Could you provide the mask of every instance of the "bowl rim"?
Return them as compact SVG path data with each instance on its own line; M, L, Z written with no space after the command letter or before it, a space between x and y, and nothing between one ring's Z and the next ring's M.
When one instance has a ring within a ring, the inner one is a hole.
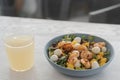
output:
M102 38L98 36L92 34L82 33L67 33L69 34L64 34L56 36L49 40L45 46L44 51L46 57L48 61L55 65L56 66L63 69L71 71L78 72L80 71L83 72L96 70L107 66L109 63L110 65L110 63L113 59L115 55L114 53L114 49L110 42L105 39ZM108 45L109 44L112 49L113 52L111 57L108 62L104 65L97 68L92 69L78 70L74 70L63 67L62 66L57 64L50 60L50 58L49 58L47 50L46 50L50 42L52 42L52 40L53 40L66 35L74 35L72 34L77 35L88 35L96 37L101 39L105 41L105 43L106 41Z

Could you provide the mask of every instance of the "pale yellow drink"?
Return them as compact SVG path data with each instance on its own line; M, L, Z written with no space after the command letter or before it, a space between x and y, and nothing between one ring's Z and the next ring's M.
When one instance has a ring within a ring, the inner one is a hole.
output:
M5 39L5 45L8 56L10 63L11 68L16 71L25 71L29 69L33 66L34 60L34 41L32 36L20 35L16 36L9 36L9 37Z

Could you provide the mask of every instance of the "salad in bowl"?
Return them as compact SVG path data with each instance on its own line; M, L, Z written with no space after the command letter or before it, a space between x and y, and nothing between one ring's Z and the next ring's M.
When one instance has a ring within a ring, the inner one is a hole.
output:
M76 76L83 76L88 74L89 75L93 73L93 74L98 72L101 70L98 70L103 68L111 62L113 55L113 49L110 43L109 43L105 40L96 36L91 35L87 34L81 34L77 33L79 34L68 34L60 36L57 37L53 39L49 42L48 43L46 47L47 54L47 58L50 63L61 72L62 72L69 75ZM84 73L80 73L85 71L90 71L86 74ZM91 73L90 74L91 70L93 70L93 72ZM62 70L63 68L64 70L63 72ZM68 71L65 72L65 70L66 70ZM95 70L97 71L94 72L94 70ZM73 74L73 73L75 72L75 74ZM59 67L60 69L57 68ZM72 72L69 71L74 71ZM70 73L67 73L68 72Z

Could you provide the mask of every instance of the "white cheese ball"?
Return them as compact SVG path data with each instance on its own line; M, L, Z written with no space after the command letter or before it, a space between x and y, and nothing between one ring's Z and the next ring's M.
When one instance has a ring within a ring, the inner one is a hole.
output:
M107 50L107 48L106 47L102 47L102 52L106 52Z
M58 60L58 56L57 55L53 55L49 58L53 61L57 61Z
M77 54L77 57L79 57L79 51L78 50L74 50L71 52Z
M92 62L91 66L93 70L94 69L100 67L97 61L93 61L95 62Z
M78 43L74 44L73 47L75 49L79 49L77 48L81 45Z
M100 52L100 48L98 47L93 47L92 50L93 53L98 54Z
M75 37L74 40L75 41L78 43L82 42L81 41L81 38L79 37Z
M75 61L77 62L73 65L76 67L80 67L81 66L80 61Z
M62 50L61 49L57 49L54 51L54 55L61 56L62 52Z

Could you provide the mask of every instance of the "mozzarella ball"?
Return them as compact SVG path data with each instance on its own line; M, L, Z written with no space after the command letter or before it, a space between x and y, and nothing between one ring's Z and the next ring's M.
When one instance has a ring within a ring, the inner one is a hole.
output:
M53 61L57 61L58 60L58 56L57 55L53 55L49 58Z
M97 61L93 61L91 65L92 69L94 69L99 67L99 65Z
M57 49L54 51L54 55L61 56L62 52L62 50L61 49Z
M78 43L74 44L73 47L75 49L79 49L77 48L81 45Z
M78 50L74 50L71 52L77 54L77 57L79 57L79 51Z
M75 67L80 67L81 65L79 60L75 62L77 63L74 64Z
M82 42L81 41L81 38L79 37L75 37L74 40L75 41L78 43Z
M107 48L106 47L102 47L102 52L106 52L107 50Z
M93 47L92 50L93 53L98 54L100 52L100 48L98 47Z

